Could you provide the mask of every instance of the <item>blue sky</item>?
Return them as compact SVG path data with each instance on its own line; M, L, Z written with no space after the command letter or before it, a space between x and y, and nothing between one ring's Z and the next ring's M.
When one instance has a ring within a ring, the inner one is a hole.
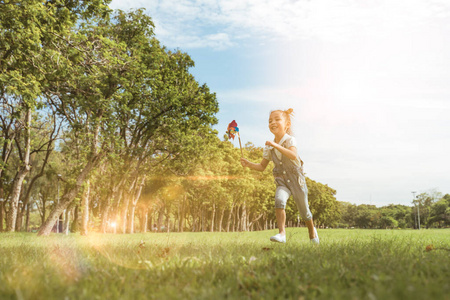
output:
M250 141L259 147L272 137L267 127L269 110L293 108L295 113L294 134L298 140L300 155L305 162L305 171L310 178L328 185L337 190L337 200L359 204L364 203L380 206L392 203L410 205L412 200L412 191L421 192L437 191L450 194L450 40L450 2L446 0L372 0L360 1L338 0L134 0L123 1L113 0L110 7L125 10L144 7L154 21L157 38L170 49L179 49L192 57L196 65L191 71L200 83L206 83L217 96L220 107L218 129L221 137L230 121L236 120L239 126L243 143Z

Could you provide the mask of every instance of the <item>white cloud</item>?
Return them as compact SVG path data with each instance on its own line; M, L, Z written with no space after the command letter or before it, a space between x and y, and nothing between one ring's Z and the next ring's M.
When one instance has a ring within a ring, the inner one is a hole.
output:
M433 23L437 26L445 26L450 30L450 22L440 22L450 18L450 2L442 0L405 0L389 1L385 0L353 1L328 1L324 0L308 1L282 0L218 0L214 1L196 0L181 0L125 1L113 0L110 6L114 8L134 8L145 7L158 25L156 31L162 40L169 42L171 47L216 47L204 36L225 33L234 40L225 45L231 46L240 39L255 38L261 40L273 39L282 40L296 40L308 38L317 38L322 40L338 42L347 41L357 36L365 36L370 37L383 36L393 30L404 30L415 24ZM205 40L205 43L189 43L185 37L191 37L195 40Z
M190 35L180 36L176 38L173 42L168 44L180 44L185 46L182 48L201 48L206 47L211 48L217 50L221 50L226 49L232 46L233 44L229 37L227 33L218 33L216 34L207 34L202 36Z

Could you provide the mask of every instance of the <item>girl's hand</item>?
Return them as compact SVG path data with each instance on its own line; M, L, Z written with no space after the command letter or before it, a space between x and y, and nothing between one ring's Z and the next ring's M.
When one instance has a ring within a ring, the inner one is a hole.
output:
M266 141L265 145L268 146L275 147L276 143L275 143L272 141Z
M249 167L250 162L244 158L241 158L240 161L242 166L245 167Z

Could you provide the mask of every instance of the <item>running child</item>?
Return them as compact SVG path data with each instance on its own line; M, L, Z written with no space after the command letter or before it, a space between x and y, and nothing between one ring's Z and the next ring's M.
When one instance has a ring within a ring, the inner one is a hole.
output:
M279 233L269 239L274 242L286 243L285 223L286 217L285 208L288 198L292 195L302 218L305 220L309 231L310 243L319 244L319 239L308 204L308 192L303 171L303 161L298 157L296 139L291 134L291 116L293 113L293 109L289 109L285 111L279 110L271 111L269 119L269 128L274 137L274 141L266 141L261 163L253 163L244 158L240 158L242 166L259 171L264 171L270 161L274 161L274 166L273 173L276 185L275 200L275 205L276 215Z

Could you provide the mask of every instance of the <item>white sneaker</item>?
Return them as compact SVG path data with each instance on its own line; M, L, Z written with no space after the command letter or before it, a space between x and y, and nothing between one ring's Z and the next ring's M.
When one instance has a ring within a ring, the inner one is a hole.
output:
M310 239L310 242L313 244L319 244L319 236L318 236L316 228L314 226L314 232L316 237L312 239Z
M274 236L270 237L270 241L274 242L285 243L286 243L286 237L285 235L277 234Z

